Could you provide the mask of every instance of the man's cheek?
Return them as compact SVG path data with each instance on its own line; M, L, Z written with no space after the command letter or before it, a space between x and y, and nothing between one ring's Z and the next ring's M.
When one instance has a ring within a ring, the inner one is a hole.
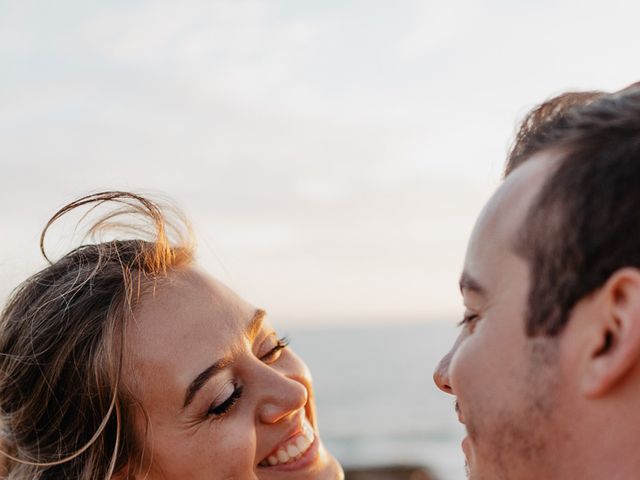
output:
M449 365L449 377L454 394L459 397L464 397L469 394L469 390L473 389L475 384L480 380L476 371L478 363L482 360L478 353L478 348L471 336L460 343L451 357Z

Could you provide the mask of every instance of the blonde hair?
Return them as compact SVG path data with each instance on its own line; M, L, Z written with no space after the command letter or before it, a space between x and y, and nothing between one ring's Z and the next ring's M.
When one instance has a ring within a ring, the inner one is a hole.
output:
M39 248L50 265L29 278L14 290L0 318L0 455L8 459L6 478L10 480L46 480L50 479L107 480L115 473L123 471L133 472L141 462L142 451L132 430L131 411L136 401L121 380L126 339L123 332L137 305L155 281L166 276L171 269L193 262L194 243L189 225L180 212L137 194L117 191L110 191L85 196L66 205L53 215L43 230ZM83 219L98 207L110 209L90 225L86 234L94 239L99 233L132 237L84 244L55 261L50 260L45 249L45 239L50 227L69 212L88 207Z

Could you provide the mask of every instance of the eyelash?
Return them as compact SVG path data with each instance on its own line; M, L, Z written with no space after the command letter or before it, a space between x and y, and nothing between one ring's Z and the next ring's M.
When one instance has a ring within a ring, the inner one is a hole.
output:
M231 395L227 399L217 406L211 406L207 412L207 417L215 417L215 419L219 419L225 416L235 405L241 397L243 392L243 386L234 385L234 389ZM273 361L277 360L276 355L284 349L288 347L290 343L290 339L286 336L279 339L274 347L259 359L266 362L271 360Z
M457 326L459 327L468 325L475 321L478 317L478 315L476 314L466 314L462 317L464 318L459 322Z
M266 362L270 360L275 360L276 355L283 350L288 347L290 343L290 339L286 336L277 340L276 345L268 352L259 359Z
M243 390L243 386L239 386L234 383L234 389L231 395L223 402L215 407L212 405L207 412L207 417L214 416L219 419L224 416L235 405L242 395Z

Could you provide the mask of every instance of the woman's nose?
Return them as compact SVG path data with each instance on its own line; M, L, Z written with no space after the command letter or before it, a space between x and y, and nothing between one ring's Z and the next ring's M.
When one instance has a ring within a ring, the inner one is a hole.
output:
M310 383L302 371L299 376L294 372L287 373L273 369L269 379L265 379L265 392L260 406L259 415L260 421L269 424L275 423L300 410L306 405L309 397Z
M450 383L449 376L449 366L453 351L449 351L440 361L436 367L433 376L434 381L438 388L444 392L453 395L454 393Z

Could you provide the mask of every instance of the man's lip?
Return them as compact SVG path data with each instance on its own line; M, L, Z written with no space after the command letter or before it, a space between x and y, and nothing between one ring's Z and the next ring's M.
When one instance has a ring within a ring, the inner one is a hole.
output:
M464 425L465 424L464 417L461 410L458 402L456 400L455 406L455 410L457 414L459 422Z
M470 457L470 441L469 437L464 437L464 438L461 443L461 446L466 458L469 459Z

